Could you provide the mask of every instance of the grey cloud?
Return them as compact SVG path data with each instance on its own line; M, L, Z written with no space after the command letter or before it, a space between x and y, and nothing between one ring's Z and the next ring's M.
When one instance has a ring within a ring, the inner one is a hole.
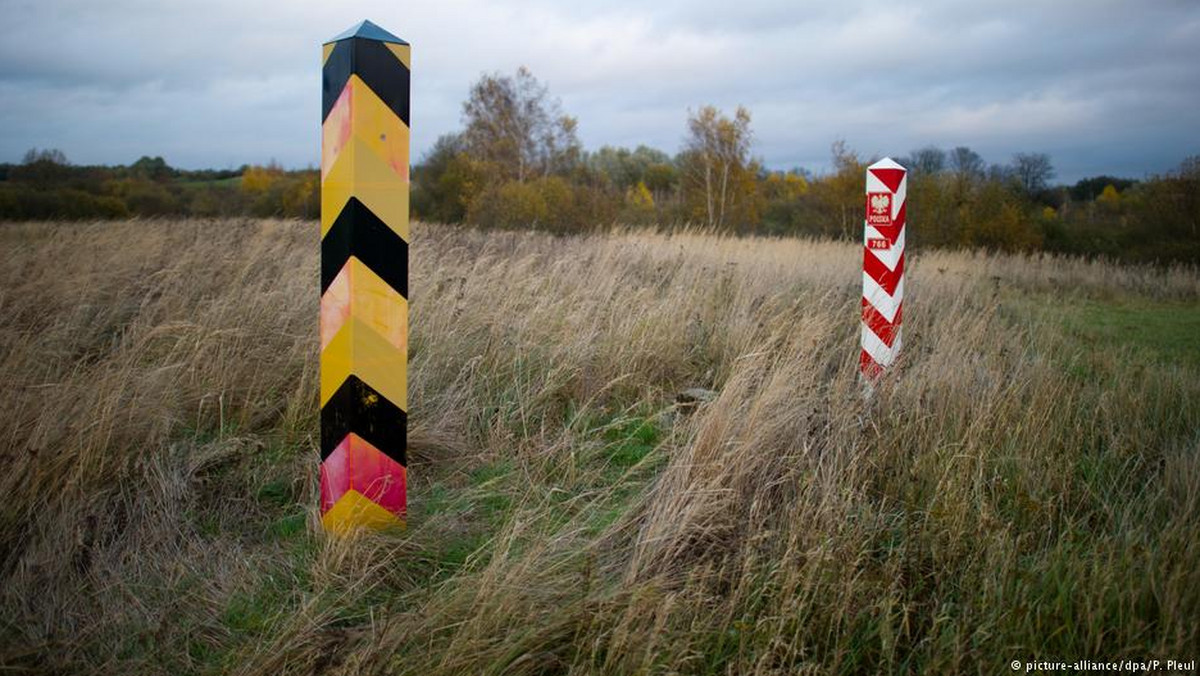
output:
M815 3L663 0L657 3L452 0L402 4L372 0L348 8L321 2L207 0L202 2L44 0L6 3L0 39L0 159L15 160L30 146L56 146L78 162L128 162L142 154L161 154L178 166L231 166L274 158L292 167L316 164L318 151L319 43L366 16L414 43L413 109L415 159L440 135L460 127L460 103L478 74L529 66L579 119L586 145L647 143L673 152L680 145L687 110L710 102L727 109L743 103L755 114L756 152L772 166L826 169L830 142L840 137L864 154L903 154L926 143L973 146L990 161L1006 161L1016 150L1050 151L1064 181L1099 172L1137 174L1168 169L1188 154L1200 153L1200 7L1190 2L1077 1L1047 3L1033 0Z

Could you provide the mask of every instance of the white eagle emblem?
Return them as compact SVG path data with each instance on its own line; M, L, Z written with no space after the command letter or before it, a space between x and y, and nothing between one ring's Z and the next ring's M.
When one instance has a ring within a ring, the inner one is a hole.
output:
M889 195L885 194L877 194L871 196L870 203L872 210L877 214L883 214L890 209L890 203L891 199Z

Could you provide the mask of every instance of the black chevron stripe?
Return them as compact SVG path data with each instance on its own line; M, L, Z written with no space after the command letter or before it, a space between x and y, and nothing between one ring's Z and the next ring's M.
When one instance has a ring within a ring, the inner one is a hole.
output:
M346 264L350 256L354 256L407 299L408 295L408 243L390 228L356 197L350 197L321 243L321 294L325 291Z
M369 88L408 126L409 122L409 105L410 71L382 42L363 38L352 38L338 41L323 67L323 100L322 123L329 114L352 74L358 75Z
M336 392L321 409L321 460L325 460L349 433L354 433L400 464L406 466L407 430L407 414L356 376L351 375L342 384Z

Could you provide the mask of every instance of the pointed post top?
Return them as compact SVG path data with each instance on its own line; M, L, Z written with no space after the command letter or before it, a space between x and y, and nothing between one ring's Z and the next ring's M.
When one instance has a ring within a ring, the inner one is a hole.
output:
M368 20L364 20L324 43L328 44L352 38L359 38L405 45L410 44Z
M868 166L869 169L896 169L905 170L905 168L889 157L886 157Z

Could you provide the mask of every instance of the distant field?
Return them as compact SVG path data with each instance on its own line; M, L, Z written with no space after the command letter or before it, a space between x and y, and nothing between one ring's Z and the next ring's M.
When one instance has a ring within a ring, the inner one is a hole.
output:
M1064 321L1069 334L1085 346L1098 345L1103 348L1128 348L1141 356L1164 363L1185 363L1191 366L1200 366L1200 306L1193 302L1153 302L1145 300L1126 300L1122 302L1080 302L1065 312Z
M198 189L210 187L222 187L237 188L241 186L242 180L241 175L227 178L208 180L176 180L177 184L189 189Z
M409 530L333 541L322 535L316 513L318 236L315 223L195 220L78 224L0 224L0 362L7 384L0 402L0 492L0 671L45 673L178 674L596 674L1011 673L1011 660L1196 659L1200 634L1200 270L1135 268L1055 258L928 252L909 259L903 361L865 401L857 379L861 248L845 243L622 233L573 238L417 224L412 257ZM698 407L676 404L676 393L697 386L718 394Z

